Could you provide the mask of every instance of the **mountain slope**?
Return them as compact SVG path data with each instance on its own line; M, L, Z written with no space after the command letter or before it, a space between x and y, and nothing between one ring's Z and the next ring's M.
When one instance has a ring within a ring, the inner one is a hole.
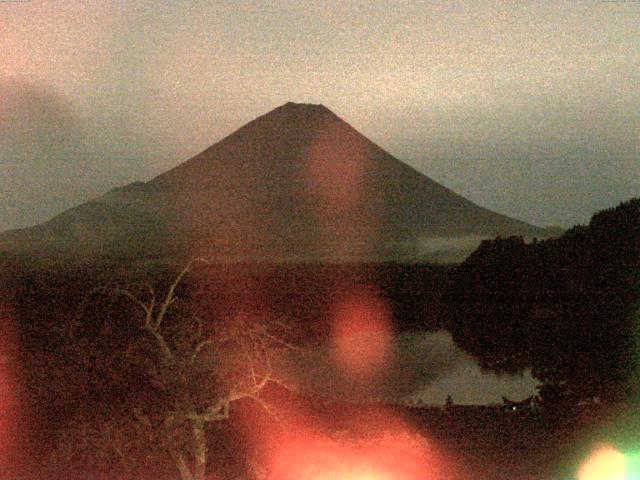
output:
M288 103L254 120L201 153L146 183L136 183L116 190L61 214L45 224L30 229L8 232L0 236L0 250L74 252L84 256L111 256L127 258L145 256L203 255L224 261L266 260L270 261L417 260L441 250L456 249L456 242L502 235L544 236L544 230L482 208L428 178L390 155L323 106Z

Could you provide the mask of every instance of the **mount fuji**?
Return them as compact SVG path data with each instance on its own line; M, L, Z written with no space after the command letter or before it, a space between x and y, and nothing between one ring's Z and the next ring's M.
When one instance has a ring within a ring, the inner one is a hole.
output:
M222 262L265 261L269 262L416 261L446 260L470 252L482 238L515 235L545 237L545 230L483 208L455 193L392 156L322 105L287 103L255 119L194 157L147 182L138 182L122 187L62 213L45 223L33 227L0 233L0 251L31 255L51 255L86 259L105 258L129 259L204 256Z

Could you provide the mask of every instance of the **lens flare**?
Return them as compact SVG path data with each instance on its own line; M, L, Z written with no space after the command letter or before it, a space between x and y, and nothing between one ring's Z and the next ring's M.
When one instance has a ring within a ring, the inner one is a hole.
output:
M274 454L271 463L269 480L320 480L324 479L363 480L419 480L427 475L432 479L453 478L447 476L442 460L423 438L408 431L392 431L382 430L374 435L347 437L342 438L323 433L322 429L313 430L308 427L298 427L293 434L276 436Z
M383 369L389 359L392 336L389 311L384 302L375 294L364 291L350 294L343 301L339 302L332 318L332 348L335 364L352 377L364 380L369 380Z
M349 260L370 258L375 252L376 241L381 220L377 212L381 211L376 195L371 194L375 181L372 172L375 170L369 146L365 146L356 132L345 128L340 120L329 115L324 118L316 127L308 147L301 155L302 174L305 184L305 195L310 201L311 211L317 222L317 246L322 257L333 260Z
M278 421L267 422L252 414L240 413L241 428L256 464L262 466L265 480L453 480L467 478L455 459L391 411L381 407L366 408L344 405L318 408L316 403L305 401L285 402L277 406Z
M627 472L625 455L612 447L608 446L601 448L594 452L590 458L580 467L578 474L578 480L632 480L632 478L627 476Z
M372 166L368 157L370 153L362 150L362 143L345 133L339 122L326 121L316 130L315 135L303 157L306 168L305 174L309 190L320 196L324 208L330 209L333 214L348 213L353 213L362 200L364 181L369 170Z
M626 474L628 479L633 480L640 479L640 454L637 452L633 452L633 453L625 455L626 459L625 464Z
M359 471L352 471L350 472L341 472L338 476L334 473L318 476L313 480L334 480L339 477L342 480L392 480L392 477L385 474L373 472Z
M19 449L19 444L18 432L20 427L18 394L17 371L17 335L10 310L6 304L0 303L0 469L5 472L17 468Z

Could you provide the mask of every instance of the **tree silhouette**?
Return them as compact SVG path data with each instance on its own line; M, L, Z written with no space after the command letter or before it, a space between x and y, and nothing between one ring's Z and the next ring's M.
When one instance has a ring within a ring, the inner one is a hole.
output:
M558 238L528 244L518 237L486 241L458 268L452 286L445 297L448 324L457 343L478 358L482 366L497 371L515 372L530 367L534 376L548 385L547 391L555 386L575 398L593 397L616 398L625 394L627 382L633 369L634 315L640 296L640 199L634 199L615 208L596 213L588 226L574 227Z
M177 293L196 259L183 267L160 298L153 287L147 286L145 296L131 288L101 287L92 291L87 303L91 303L96 296L115 302L122 298L135 307L128 319L137 325L137 335L129 328L115 358L89 344L98 341L97 335L81 341L81 326L76 322L71 331L78 336L76 357L86 372L98 371L88 389L120 390L127 399L124 414L96 422L77 421L78 430L90 443L90 454L120 459L133 477L149 462L149 452L144 452L135 459L135 448L149 449L160 455L169 454L182 480L205 480L208 461L207 425L229 419L231 405L242 399L254 400L272 415L272 410L260 395L267 385L275 383L289 387L277 374L274 362L284 351L294 348L286 340L286 328L282 323L251 318L242 312L213 324L206 322L184 305L180 305ZM74 442L75 436L66 439L69 455L77 455L78 447ZM132 373L140 384L138 389L126 384ZM102 393L102 403L110 393ZM139 465L129 465L136 460Z

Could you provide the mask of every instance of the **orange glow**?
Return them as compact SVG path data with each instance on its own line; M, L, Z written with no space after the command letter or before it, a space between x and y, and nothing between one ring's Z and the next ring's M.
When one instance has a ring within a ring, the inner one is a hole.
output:
M365 380L370 379L377 373L381 371L389 359L392 336L389 311L384 302L375 294L366 291L349 294L343 301L339 302L331 320L332 340L332 349L335 363L348 374L359 379Z
M327 480L331 479L352 480L416 480L424 478L441 478L445 471L443 462L423 438L406 430L382 429L378 432L342 438L298 427L291 434L277 438L278 449L275 453L271 467L270 480Z
M17 434L20 427L17 377L16 366L17 350L17 336L9 309L5 304L0 304L0 467L4 472L8 471L9 467L16 468L17 460L16 456L19 450L18 445L19 438Z
M454 462L434 445L389 411L380 407L344 406L337 415L342 420L336 420L335 412L315 412L317 408L287 402L278 406L279 420L265 423L244 414L242 422L249 441L254 447L254 459L264 467L265 479L270 480L453 480L463 477Z
M343 480L392 480L389 476L384 474L373 472L369 472L362 470L358 471L354 471L341 473L339 478ZM329 474L323 475L315 478L318 480L332 480L336 478L334 472Z
M578 473L578 480L625 480L626 476L625 467L625 458L623 454L615 449L607 446L599 449L582 465Z
M332 214L350 212L357 207L361 200L363 186L367 171L370 166L367 158L368 152L362 151L360 142L346 135L341 125L336 122L326 122L316 131L316 135L305 154L307 170L307 178L309 189L321 198L325 207L330 209Z
M317 126L308 148L302 154L302 174L306 184L306 193L310 198L317 224L317 239L322 254L332 259L346 259L369 258L373 253L380 219L375 215L376 207L371 204L374 200L367 194L374 184L370 174L373 168L371 154L354 132L344 128L337 119L327 118Z

